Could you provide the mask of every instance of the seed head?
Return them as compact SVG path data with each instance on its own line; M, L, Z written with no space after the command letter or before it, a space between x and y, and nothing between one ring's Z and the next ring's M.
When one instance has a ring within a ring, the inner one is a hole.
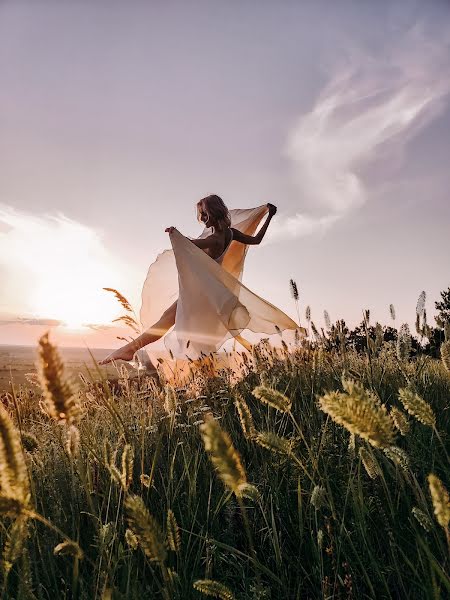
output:
M390 304L390 312L391 318L394 322L396 318L395 308L393 304Z
M0 514L7 514L13 516L17 515L23 508L29 507L30 497L30 492L28 475L23 453L19 434L14 426L10 417L5 408L0 403Z
M399 360L406 360L409 358L411 351L411 337L409 328L408 324L402 324L398 333L396 350L397 348L397 356Z
M432 407L420 396L409 388L401 388L399 391L399 398L407 412L413 416L422 423L431 427L435 427L436 419Z
M450 372L450 340L445 340L441 345L440 349L442 362L446 370Z
M410 429L410 423L405 413L404 413L396 407L392 407L390 413L391 416L396 427L403 436L407 435Z
M326 504L326 497L325 490L322 486L316 485L313 490L312 492L310 501L316 510L318 510L323 506Z
M260 446L269 450L272 452L284 455L290 455L292 452L292 445L291 441L285 438L279 436L272 432L267 431L257 433L255 440Z
M125 536L125 540L128 546L134 550L138 549L138 540L136 536L130 529L126 529Z
M172 510L168 508L167 519L167 537L168 545L171 550L175 552L179 552L181 547L181 540L179 528L174 514Z
M367 448L361 447L359 450L359 455L367 473L371 479L375 479L381 474L381 470L379 465L376 459L371 452L368 451Z
M225 586L217 581L211 580L198 580L193 583L193 588L207 596L211 596L220 600L234 600L235 598L234 594Z
M214 418L210 417L200 427L205 448L219 476L227 487L239 497L241 495L240 486L247 482L245 470L242 465L240 455L235 449L228 434L222 430L219 424Z
M429 474L428 479L429 487L433 505L435 515L438 522L443 528L447 528L450 520L450 507L449 494L442 482L435 474Z
M412 513L421 526L428 532L432 531L433 525L433 524L431 520L427 514L423 511L417 507L413 507L412 512Z
M394 437L394 430L393 423L386 409L372 393L364 389L362 385L352 380L342 380L346 393L332 391L319 398L320 408L326 413L330 415L335 422L342 425L349 431L365 439L372 445L376 447L384 447L392 445Z
M167 414L171 415L175 413L177 409L177 395L174 387L168 384L165 388L165 398L164 407Z
M246 438L250 439L255 436L256 432L252 415L250 410L247 404L242 396L238 395L235 399L235 404L240 420L243 432Z
M297 301L299 297L299 294L296 282L292 279L290 279L290 284L291 294L294 300Z
M140 497L132 495L128 495L125 499L124 505L130 530L134 533L140 546L150 561L153 561L162 564L166 561L167 554L164 537L160 527L154 517L150 514L143 501Z
M272 407L281 412L289 412L291 409L291 400L283 394L272 388L264 385L260 385L255 388L252 393L254 396L264 403Z
M45 408L49 416L59 422L66 422L70 424L78 422L81 413L78 397L70 382L65 376L63 363L60 357L57 349L49 340L49 334L45 333L39 340L39 346L38 351L39 355L38 368L38 373L41 387L43 391Z

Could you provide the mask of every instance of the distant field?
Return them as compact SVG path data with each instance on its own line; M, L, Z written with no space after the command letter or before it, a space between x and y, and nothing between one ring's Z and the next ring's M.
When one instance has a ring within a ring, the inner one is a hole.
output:
M27 382L25 375L36 371L37 348L32 346L14 346L0 345L0 392L10 389L11 378L16 386ZM94 370L93 360L86 348L60 348L60 353L63 359L68 372L78 378L79 372L87 373L87 367L92 373ZM93 349L92 353L96 360L101 360L111 351L106 349ZM115 368L111 366L107 368L107 373L112 376L117 374Z

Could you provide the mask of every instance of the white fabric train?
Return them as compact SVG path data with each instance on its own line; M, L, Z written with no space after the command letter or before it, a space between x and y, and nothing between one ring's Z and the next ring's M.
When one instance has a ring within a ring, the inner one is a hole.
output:
M233 240L220 260L214 260L175 229L170 235L172 249L162 252L150 267L143 287L140 319L144 330L154 324L162 314L178 297L175 324L164 337L165 347L177 358L184 359L188 357L195 360L203 354L217 351L229 339L240 335L242 331L249 330L256 333L275 334L278 329L303 330L283 312L251 291L241 283L245 258L248 246ZM249 235L254 235L259 224L268 211L267 204L251 209L230 209L231 227ZM206 227L199 238L207 237L212 232Z

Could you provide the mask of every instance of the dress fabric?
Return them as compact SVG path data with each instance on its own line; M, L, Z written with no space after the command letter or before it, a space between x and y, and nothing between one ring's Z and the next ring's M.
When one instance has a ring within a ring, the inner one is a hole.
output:
M150 267L143 287L140 319L144 330L152 326L177 299L175 324L164 337L165 348L176 358L195 360L206 354L217 351L228 339L238 336L245 330L271 335L286 329L301 329L288 315L250 290L241 282L247 246L232 239L220 257L213 259L174 228L170 236L172 248L161 253ZM249 235L254 235L259 224L268 211L267 204L251 209L230 209L231 227ZM199 238L207 237L212 231L206 227Z

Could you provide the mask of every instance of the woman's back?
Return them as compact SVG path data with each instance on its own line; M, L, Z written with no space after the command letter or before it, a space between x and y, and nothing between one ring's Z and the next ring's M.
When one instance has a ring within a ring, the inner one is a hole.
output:
M221 262L227 251L233 239L233 232L231 228L228 228L222 232L217 232L218 244L218 248L211 249L208 253L216 262Z

